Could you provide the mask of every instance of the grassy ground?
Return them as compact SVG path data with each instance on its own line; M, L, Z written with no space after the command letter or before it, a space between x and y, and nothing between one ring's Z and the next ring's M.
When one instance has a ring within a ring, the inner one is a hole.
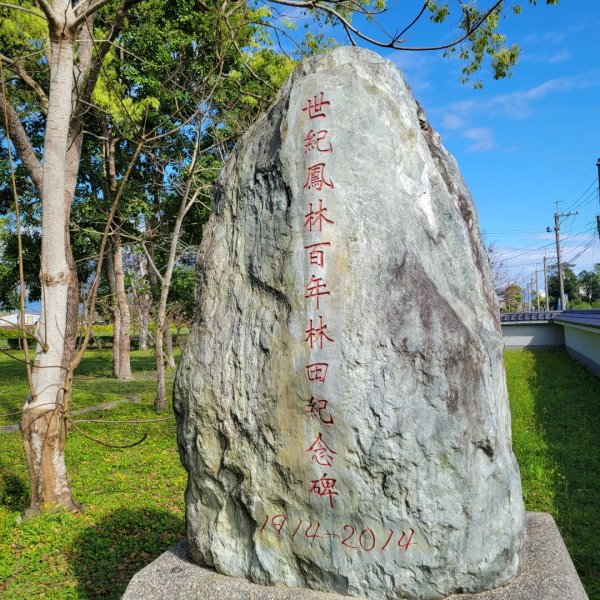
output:
M142 444L126 451L99 446L72 431L66 453L75 499L86 504L82 514L58 514L19 522L19 513L28 505L27 476L18 433L0 435L0 597L10 599L118 599L134 573L184 536L183 501L185 474L177 456L174 421L115 428L96 424L81 424L91 436L126 443L148 432L149 438ZM520 463L527 509L551 512L556 519L591 600L600 600L600 393L600 382L562 352L516 352L505 355L513 418L514 448ZM76 379L74 402L78 408L129 397L140 401L110 410L110 419L152 419L158 417L151 409L154 396L153 359L149 353L133 353L134 382L110 380L110 354L106 351L89 352ZM0 355L0 414L18 411L27 393L21 366ZM15 422L19 417L0 417L0 424Z
M555 519L585 587L590 600L600 600L600 379L594 377L582 366L569 358L564 351L521 351L506 352L506 367L513 425L513 445L520 465L524 497L528 510L550 512Z
M0 435L0 597L10 599L64 599L79 598L116 599L120 597L133 574L184 536L184 516L183 497L185 474L178 459L174 419L165 422L123 426L80 424L87 434L119 444L133 441L148 433L145 443L127 450L110 449L91 442L75 431L70 433L66 456L75 499L86 506L81 515L59 514L18 522L20 512L28 505L27 477L19 433ZM131 382L118 382L110 379L110 352L97 351L87 354L77 377L73 404L78 408L129 397L140 402L120 406L110 412L110 419L152 419L173 414L157 415L151 408L154 398L153 357L148 353L134 353L132 361L136 379ZM26 396L21 365L0 356L0 414L17 411ZM2 419L2 424L18 421L18 416ZM81 418L95 418L97 412Z

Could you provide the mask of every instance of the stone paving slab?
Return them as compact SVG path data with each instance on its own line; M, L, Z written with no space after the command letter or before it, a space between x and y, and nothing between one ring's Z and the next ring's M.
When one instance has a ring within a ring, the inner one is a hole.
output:
M191 563L188 557L186 543L182 542L163 554L135 575L121 600L343 600L351 597L296 588L267 587L251 583L244 579L225 576ZM526 543L521 572L511 584L501 588L477 594L450 595L446 600L588 600L559 531L552 517L546 513L526 513Z

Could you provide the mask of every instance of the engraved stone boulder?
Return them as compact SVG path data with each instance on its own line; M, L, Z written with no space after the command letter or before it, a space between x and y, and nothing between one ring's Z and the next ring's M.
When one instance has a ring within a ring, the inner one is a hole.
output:
M517 572L523 539L524 513L518 467L513 453L498 313L488 261L481 240L474 206L456 164L433 131L395 65L370 51L341 48L303 62L283 87L272 107L238 143L222 174L198 257L198 302L194 326L178 370L174 394L181 459L189 474L186 498L188 546L193 559L220 572L267 585L295 586L380 599L416 598L432 599L463 591L475 592L506 584Z

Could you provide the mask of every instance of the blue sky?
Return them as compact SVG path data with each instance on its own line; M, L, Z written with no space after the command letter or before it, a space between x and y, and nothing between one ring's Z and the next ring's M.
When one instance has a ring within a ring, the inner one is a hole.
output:
M541 269L545 251L550 262L555 260L554 232L546 233L546 226L553 226L557 200L561 212L580 211L578 216L561 219L563 260L575 262L575 272L591 268L594 262L600 262L600 247L595 221L599 211L596 161L600 156L600 4L596 0L562 0L557 6L524 6L523 14L503 19L502 27L510 42L521 45L521 58L510 79L496 81L485 71L481 76L485 89L477 90L460 82L460 65L433 54L386 54L401 67L417 98L424 107L433 126L439 131L446 146L456 157L475 201L486 242L493 242L506 266L520 279L528 279L535 269Z
M486 69L478 76L484 83L483 90L473 89L473 84L462 84L459 61L442 58L441 53L395 52L362 44L393 60L401 69L434 128L439 131L446 147L456 158L474 199L486 243L493 242L501 258L516 280L527 281L536 269L541 269L545 251L550 263L555 261L554 232L546 233L546 226L553 227L557 200L561 212L580 209L579 216L561 219L563 259L576 263L575 271L592 268L593 262L600 262L600 247L594 216L599 213L596 161L600 155L600 0L560 0L559 5L549 6L542 0L534 7L524 0L522 14L516 17L509 9L499 29L508 36L508 42L521 45L521 57L511 78L495 81ZM424 23L407 42L412 45L439 43L450 39L447 27ZM380 22L392 31L407 21L399 6L421 5L411 1L402 3Z

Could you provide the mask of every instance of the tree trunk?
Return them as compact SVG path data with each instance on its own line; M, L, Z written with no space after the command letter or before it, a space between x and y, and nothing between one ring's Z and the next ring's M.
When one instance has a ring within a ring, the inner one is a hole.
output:
M119 371L117 375L118 379L128 380L132 379L130 356L130 312L125 289L125 281L120 233L118 231L113 233L112 240L114 267L116 290L116 301L118 309L120 321L119 334Z
M121 336L120 332L121 322L118 304L116 301L116 281L113 254L112 242L107 245L105 253L105 270L111 294L110 302L113 325L113 341L112 345L113 375L115 378L119 378L120 366L120 358L121 356L120 347Z
M137 302L139 321L139 350L147 351L148 347L148 339L150 319L151 294L147 291L144 292L138 295L138 302ZM146 260L144 256L140 256L139 263L140 278L144 283L143 285L145 290L145 282L148 275L148 271L146 267Z
M139 317L139 350L144 351L148 351L148 339L149 317L149 299L147 294L143 294L140 298Z
M154 406L155 410L164 410L167 408L166 399L166 390L165 367L163 347L163 330L157 324L155 339L156 367L157 365L157 395Z
M176 369L176 365L173 353L173 339L172 335L168 321L164 325L164 338L166 354L166 358L167 366L172 369Z
M164 324L166 311L161 311L161 286L159 282L157 274L152 266L148 270L148 275L152 297L154 303L159 302L159 308L156 314L155 349L155 355L157 374L157 394L154 405L155 410L165 410L167 406L166 401L166 378L163 343L164 341ZM154 262L153 246L149 245L148 250L150 257Z
M131 317L125 289L125 281L120 231L117 222L115 222L115 229L112 234L110 248L111 248L110 257L112 264L107 270L113 301L114 330L113 337L113 369L114 375L117 379L128 380L132 379L130 356L130 335ZM117 192L118 186L116 176L116 153L118 139L113 136L111 131L103 121L103 134L106 138L105 149L106 182L107 196L111 196Z
M31 499L28 514L61 508L72 510L77 508L72 496L64 455L66 436L66 412L69 408L71 388L70 363L73 356L76 336L78 297L78 286L69 240L70 204L74 190L69 174L77 165L72 165L74 151L68 147L72 107L74 34L66 27L51 27L50 89L44 145L44 161L41 193L42 215L41 286L42 291L41 314L38 330L38 339L32 375L32 391L23 409L21 428L30 481Z

